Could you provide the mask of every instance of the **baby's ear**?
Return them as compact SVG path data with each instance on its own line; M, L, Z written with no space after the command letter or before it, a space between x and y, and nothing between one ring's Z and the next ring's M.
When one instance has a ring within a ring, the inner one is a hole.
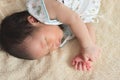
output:
M33 25L39 22L32 16L28 16L27 20L28 20L29 23Z

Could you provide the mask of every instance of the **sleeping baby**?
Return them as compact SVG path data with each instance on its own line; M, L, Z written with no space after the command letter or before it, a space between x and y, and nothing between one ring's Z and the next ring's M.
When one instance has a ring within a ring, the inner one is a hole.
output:
M100 52L100 48L96 45L95 33L94 28L90 23L92 22L96 22L98 14L100 7L100 0L27 0L26 4L27 6L27 11L24 11L15 13L8 16L4 19L3 20L1 24L0 35L0 39L1 49L16 57L24 59L28 59L30 60L37 59L46 55L54 50L58 49L60 47L64 46L64 45L67 41L72 39L75 37L77 38L80 45L81 50L80 54L75 57L72 62L72 64L76 70L89 70L91 67L91 63L95 61L99 56Z

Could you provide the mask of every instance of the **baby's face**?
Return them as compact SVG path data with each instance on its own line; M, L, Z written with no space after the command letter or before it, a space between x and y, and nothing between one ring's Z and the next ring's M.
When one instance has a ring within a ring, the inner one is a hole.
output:
M27 47L27 51L29 51L30 55L34 57L35 58L39 58L58 48L60 46L62 38L63 38L63 32L58 26L44 25L41 27L35 32L34 33L32 36L26 38L25 40L25 44L26 44L28 48ZM37 25L37 27L41 26L42 25Z

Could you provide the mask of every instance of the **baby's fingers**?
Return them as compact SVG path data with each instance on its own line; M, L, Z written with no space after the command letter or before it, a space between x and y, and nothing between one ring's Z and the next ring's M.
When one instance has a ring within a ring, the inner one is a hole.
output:
M72 67L73 65L75 69L78 70L82 70L82 66L81 62L74 60L72 62Z
M79 62L78 66L78 70L82 70L82 62Z
M72 61L72 65L77 71L78 66L78 62L74 59Z
M85 62L82 62L82 69L83 71L87 71L87 68Z
M74 64L75 70L78 70L78 62L75 62L75 66Z
M91 65L92 65L90 61L86 62L86 67L88 71L91 70Z

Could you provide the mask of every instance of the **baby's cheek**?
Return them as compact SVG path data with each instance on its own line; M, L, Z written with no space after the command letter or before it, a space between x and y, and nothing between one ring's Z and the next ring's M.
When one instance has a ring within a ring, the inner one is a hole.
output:
M48 54L49 52L49 48L47 44L45 43L44 45L44 41L40 46L39 51L40 49L40 53L38 53L42 56L44 56Z
M58 34L54 33L56 34L48 34L50 35L46 37L47 42L50 52L54 51L54 50L58 49L61 43L61 40L63 35L62 34Z

